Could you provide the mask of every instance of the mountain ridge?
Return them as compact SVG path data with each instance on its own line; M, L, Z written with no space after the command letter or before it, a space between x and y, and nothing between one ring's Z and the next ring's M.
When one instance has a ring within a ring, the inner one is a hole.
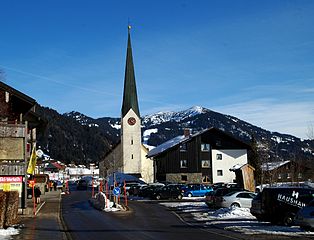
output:
M183 134L184 128L190 128L194 133L210 127L215 127L245 142L250 144L253 136L255 137L260 146L267 144L267 151L272 161L294 160L301 159L314 161L314 140L303 140L292 135L276 132L272 132L251 124L233 116L222 114L200 106L196 106L177 112L174 111L160 112L148 115L142 117L142 129L143 137L148 145L156 146L170 139ZM83 132L92 132L101 139L101 141L106 142L106 146L102 149L101 154L97 151L89 156L90 161L99 162L102 158L120 139L120 118L104 117L95 119L78 112L73 111L60 115L59 118L65 121L72 121L76 128L81 128ZM77 162L87 161L81 158ZM80 127L79 126L73 122L79 123ZM67 128L63 130L67 133ZM73 132L67 135L73 135ZM89 142L82 141L86 144ZM66 162L70 161L67 158ZM94 136L88 136L91 138Z

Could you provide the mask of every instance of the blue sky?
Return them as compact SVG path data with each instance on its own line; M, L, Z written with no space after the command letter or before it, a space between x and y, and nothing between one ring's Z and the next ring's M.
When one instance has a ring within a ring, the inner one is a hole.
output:
M281 1L230 0L214 1L205 0L113 1L86 1L72 0L22 1L2 0L0 11L0 68L5 71L5 82L11 86L36 99L39 104L55 109L61 113L72 111L78 111L91 117L119 117L121 110L127 39L127 30L128 18L132 26L132 43L140 110L142 115L168 110L182 110L196 105L236 117L268 130L291 134L303 138L307 137L308 129L314 122L314 1L309 0Z

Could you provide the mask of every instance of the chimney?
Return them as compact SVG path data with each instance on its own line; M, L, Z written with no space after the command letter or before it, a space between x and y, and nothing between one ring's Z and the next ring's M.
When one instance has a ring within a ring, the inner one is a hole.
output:
M185 137L189 137L191 134L190 129L189 128L185 128L184 131L184 135Z

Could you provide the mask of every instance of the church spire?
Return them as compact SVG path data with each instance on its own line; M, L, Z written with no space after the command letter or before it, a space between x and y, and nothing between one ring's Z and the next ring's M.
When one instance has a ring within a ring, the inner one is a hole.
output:
M126 65L125 69L124 90L123 96L122 111L122 118L127 114L130 109L131 109L136 113L138 117L140 117L137 94L136 85L135 79L134 68L132 53L131 41L130 32L131 27L129 24L128 29L128 41L127 48Z

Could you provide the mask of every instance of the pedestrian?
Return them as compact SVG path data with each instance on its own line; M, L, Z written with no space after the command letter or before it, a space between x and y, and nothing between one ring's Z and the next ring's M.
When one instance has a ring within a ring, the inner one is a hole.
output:
M39 187L37 186L35 186L34 190L35 200L38 205L40 202L41 191Z
M50 181L49 185L50 191L52 191L53 185L53 181Z
M58 190L57 189L57 182L55 181L54 180L53 185L54 191Z

